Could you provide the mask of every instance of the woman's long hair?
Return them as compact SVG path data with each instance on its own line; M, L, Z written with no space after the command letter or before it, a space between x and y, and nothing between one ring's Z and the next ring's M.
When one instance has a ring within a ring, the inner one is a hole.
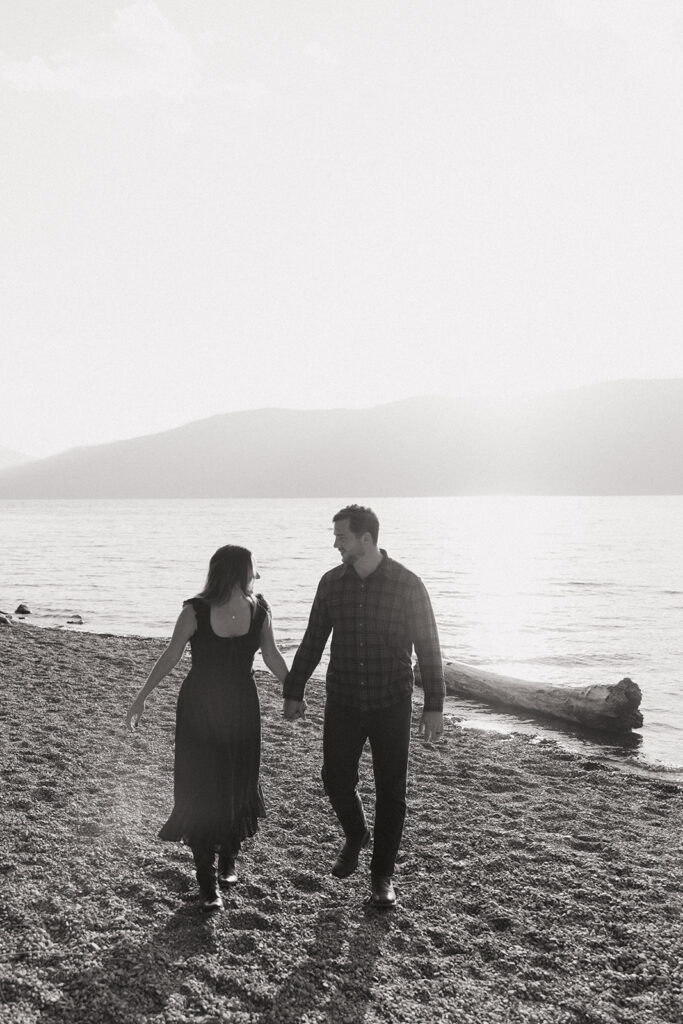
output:
M228 600L235 585L239 586L243 592L247 594L250 580L249 575L253 565L252 553L245 548L231 544L220 547L211 557L205 586L198 596L213 604L220 604Z

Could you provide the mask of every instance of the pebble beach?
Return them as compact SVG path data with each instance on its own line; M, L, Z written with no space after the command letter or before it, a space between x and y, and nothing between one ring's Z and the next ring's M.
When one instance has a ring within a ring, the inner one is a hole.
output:
M453 716L439 745L413 740L409 781L409 812L395 879L399 906L384 913L367 907L369 857L348 881L328 875L341 838L320 781L324 683L317 677L308 685L308 721L294 724L282 720L280 686L268 673L257 673L263 720L262 781L268 816L238 861L239 885L226 896L223 913L201 915L189 848L156 838L172 806L173 734L176 696L190 659L180 664L152 695L138 731L124 729L127 706L165 645L164 640L81 633L15 623L0 629L0 725L2 788L0 843L0 1024L119 1024L381 1022L504 1024L679 1024L683 1018L683 798L679 785L634 774L528 736L463 729ZM372 819L371 761L365 755L360 789ZM414 703L416 731L422 696L417 690Z

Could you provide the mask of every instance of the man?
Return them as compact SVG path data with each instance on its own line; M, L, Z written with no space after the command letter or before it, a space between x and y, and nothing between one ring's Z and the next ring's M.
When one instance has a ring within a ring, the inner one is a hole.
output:
M371 904L388 908L397 902L392 879L406 812L406 786L414 677L412 665L413 646L418 659L425 699L419 732L428 740L441 738L443 731L443 703L445 690L441 649L429 596L421 580L378 547L379 520L371 509L351 504L333 516L335 542L343 563L325 574L320 580L305 634L284 684L284 717L293 721L304 714L304 686L321 659L329 634L333 633L327 674L323 742L323 784L347 839L332 868L332 875L344 879L356 870L361 850L369 845L370 833L357 787L359 762L366 739L371 745L376 794L373 852L371 862Z

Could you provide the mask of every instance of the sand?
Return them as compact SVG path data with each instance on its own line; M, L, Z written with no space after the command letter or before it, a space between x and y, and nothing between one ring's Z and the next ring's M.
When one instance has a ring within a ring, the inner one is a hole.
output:
M348 881L328 875L340 835L319 781L323 687L319 679L308 686L309 722L295 725L282 720L279 684L267 674L258 674L263 718L262 782L269 816L238 862L240 881L219 915L201 915L189 849L155 837L171 806L175 699L187 661L153 693L138 733L124 730L126 707L164 646L161 640L92 635L16 624L0 628L2 791L0 843L0 1023L103 1022L448 1022L487 1024L502 1022L680 1022L683 1018L683 802L679 786L622 772L548 742L463 729L452 719L442 744L412 743L408 816L395 882L399 899L396 910L381 912L367 907L369 857ZM371 760L364 758L361 788L372 814Z

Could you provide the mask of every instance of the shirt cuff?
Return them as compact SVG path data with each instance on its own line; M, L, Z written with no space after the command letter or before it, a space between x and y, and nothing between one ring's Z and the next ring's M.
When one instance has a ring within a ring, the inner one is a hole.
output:
M440 699L425 699L423 709L425 711L432 711L443 712L443 699L439 700Z
M283 684L283 695L284 699L299 701L303 700L305 687L305 683L302 684L293 679L290 671L286 677Z

